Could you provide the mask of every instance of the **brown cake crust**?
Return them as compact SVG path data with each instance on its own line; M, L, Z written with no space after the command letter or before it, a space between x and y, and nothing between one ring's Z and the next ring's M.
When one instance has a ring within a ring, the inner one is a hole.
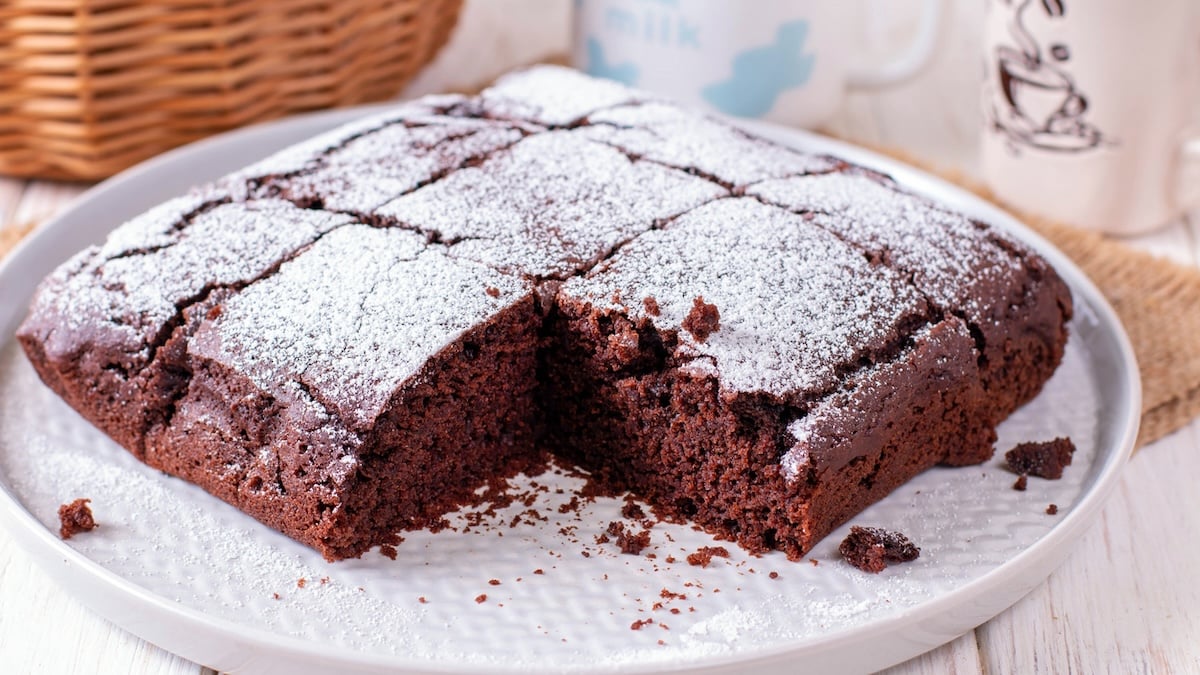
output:
M626 88L545 67L507 78L479 97L437 97L401 106L292 148L137 218L60 268L41 287L17 336L43 381L92 422L148 464L190 481L335 560L399 542L399 530L434 526L490 479L538 467L548 452L578 463L612 486L632 489L666 513L684 517L755 552L778 549L795 558L852 515L932 464L971 464L991 457L995 424L1038 391L1062 358L1072 303L1065 285L1041 257L999 232L902 191L888 178L833 158L793 151Z

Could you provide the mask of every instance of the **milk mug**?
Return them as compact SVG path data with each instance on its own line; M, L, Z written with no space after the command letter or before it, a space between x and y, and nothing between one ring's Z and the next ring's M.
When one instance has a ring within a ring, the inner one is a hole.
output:
M1200 3L1196 0L987 0L984 42L985 51L984 120L981 161L983 177L998 197L1014 207L1088 229L1115 234L1139 234L1169 223L1187 209L1200 205L1200 136L1195 125L1200 107Z
M576 0L573 60L575 67L594 75L610 78L638 88L663 93L675 99L727 115L766 120L799 127L814 127L829 119L839 109L847 88L880 86L900 82L917 73L929 60L936 43L944 0L922 0L923 13L915 37L905 50L884 65L871 67L855 62L862 45L856 44L856 2L824 0Z

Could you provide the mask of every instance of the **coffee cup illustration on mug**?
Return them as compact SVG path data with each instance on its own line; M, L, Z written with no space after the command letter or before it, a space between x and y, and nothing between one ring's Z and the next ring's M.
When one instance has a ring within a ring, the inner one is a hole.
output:
M1143 232L1168 223L1191 206L1200 205L1200 141L1195 126L1200 105L1200 4L1192 0L1158 0L1152 5L1121 0L989 0L984 29L984 59L982 169L986 182L1003 201L1022 210L1047 216L1081 227L1119 234Z
M727 0L576 0L573 61L582 71L655 92L726 115L772 121L800 127L813 127L827 120L839 109L847 87L876 87L900 82L918 73L932 56L945 0L923 0L923 14L915 37L903 53L884 65L868 67L855 62L854 4L824 0L760 0L750 3Z
M1099 145L1103 138L1102 132L1086 120L1087 96L1078 87L1069 70L1062 65L1070 60L1070 46L1060 43L1042 46L1025 25L1029 9L1044 10L1049 17L1061 17L1066 13L1063 0L1022 0L1008 4L1012 12L1008 23L1012 44L1000 44L995 47L996 81L995 94L989 120L996 130L1007 135L1013 146L1028 145L1054 151L1073 152L1085 151Z

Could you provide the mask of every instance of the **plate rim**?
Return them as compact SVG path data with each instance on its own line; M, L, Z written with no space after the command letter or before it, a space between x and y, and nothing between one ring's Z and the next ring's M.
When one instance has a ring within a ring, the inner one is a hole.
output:
M1093 520L1116 485L1121 468L1131 455L1140 423L1141 382L1132 345L1116 313L1091 280L1054 245L1006 211L959 186L874 151L806 131L740 120L734 124L784 144L817 152L826 152L890 174L903 187L938 199L1013 234L1048 259L1076 294L1082 294L1113 342L1127 396L1120 399L1114 438L1092 483L1084 488L1079 502L1041 538L1009 560L961 586L884 618L821 635L739 653L716 655L685 663L624 663L592 669L598 672L642 673L774 664L813 649L827 654L870 637L898 637L904 628L974 603L1019 575L1030 579L1029 569L1041 567L1026 590L1007 594L999 609L983 610L989 621L1042 583L1069 552L1070 546ZM338 648L318 647L299 638L243 625L176 603L109 570L60 540L35 517L10 490L6 476L0 475L0 518L17 541L38 565L82 604L126 630L183 657L205 664L207 657L191 649L178 650L178 641L152 639L147 632L161 638L153 620L173 619L205 632L203 639L225 643L232 670L274 668L261 657L280 650L305 663L371 671L401 669L414 672L472 672L506 674L524 671L497 664L447 664ZM71 217L103 196L153 181L155 172L166 166L191 163L202 154L240 143L252 143L266 135L304 129L316 133L394 106L398 101L298 115L247 127L198 141L155 157L90 188L48 222L19 243L0 264L0 282L13 275L25 258L72 229ZM153 614L133 621L90 593L133 600L141 611ZM909 642L897 661L896 652L879 661L878 668L897 663L936 647ZM0 337L0 348L15 339L7 329ZM0 316L0 326L13 323L12 317ZM10 310L19 318L22 305L20 301ZM81 591L80 586L88 582L101 586ZM983 623L977 622L956 633L960 635ZM26 305L31 294L17 292ZM61 560L61 565L47 566L46 560Z

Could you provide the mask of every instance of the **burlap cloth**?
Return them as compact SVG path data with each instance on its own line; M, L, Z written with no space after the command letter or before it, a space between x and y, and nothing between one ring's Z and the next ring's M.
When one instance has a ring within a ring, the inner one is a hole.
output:
M1182 427L1200 413L1200 270L1162 259L1105 237L1017 212L1017 217L1052 242L1077 264L1096 284L1116 310L1130 337L1141 371L1143 398L1141 427L1137 442L1139 448ZM994 202L994 197L984 188L956 173L938 170L899 152L885 150L887 154L939 175ZM0 230L0 260L4 257L24 235L33 229L32 224L15 224Z

